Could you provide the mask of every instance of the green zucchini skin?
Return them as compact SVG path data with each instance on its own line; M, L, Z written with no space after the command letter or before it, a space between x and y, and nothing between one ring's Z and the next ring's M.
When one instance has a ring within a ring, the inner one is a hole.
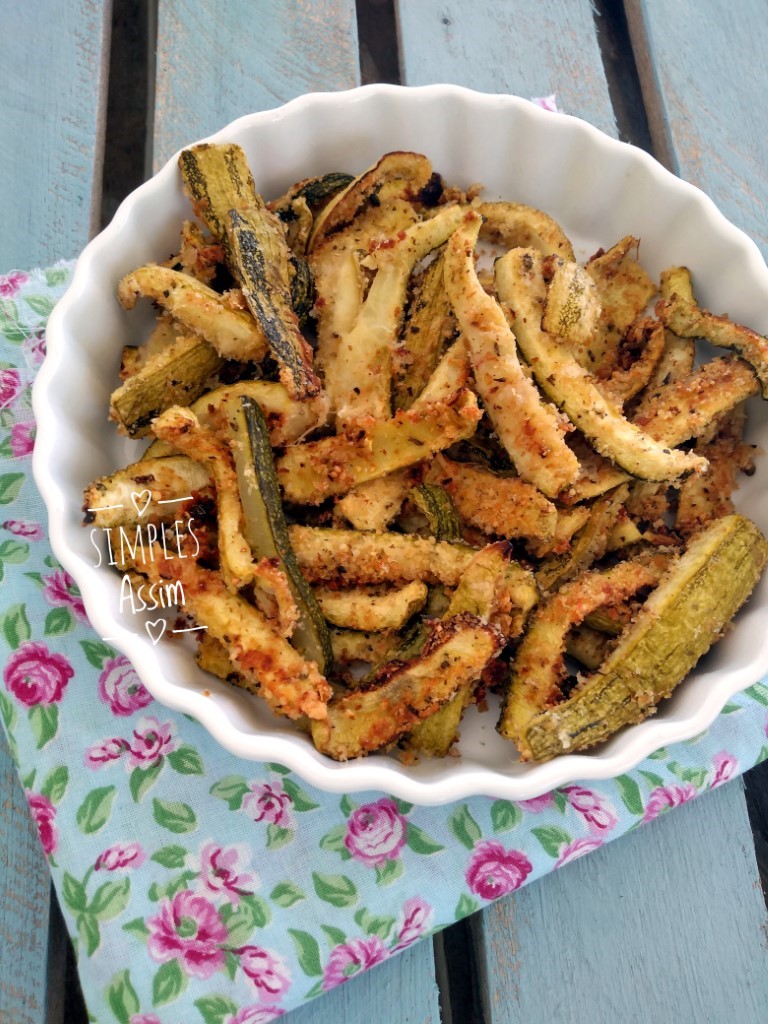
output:
M333 661L330 632L314 595L302 574L289 541L265 418L259 405L249 397L241 396L239 406L234 404L232 417L237 437L233 450L244 513L244 534L255 555L260 558L277 558L286 575L299 611L299 619L290 642L306 657L314 660L322 673Z
M330 172L330 173L310 179L289 190L284 196L270 204L270 208L284 221L291 220L291 202L298 198L303 198L310 209L314 212L334 196L350 185L354 179L353 175L341 172Z
M429 484L421 484L414 488L410 496L411 500L427 518L429 529L437 541L462 542L461 526L457 511L451 498L445 489L437 485Z

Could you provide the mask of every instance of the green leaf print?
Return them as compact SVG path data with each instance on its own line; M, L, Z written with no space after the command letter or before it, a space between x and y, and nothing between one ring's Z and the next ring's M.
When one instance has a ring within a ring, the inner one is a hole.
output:
M768 706L768 686L763 683L759 682L745 689L744 693L751 698L764 706Z
M129 780L129 788L133 799L136 803L140 802L143 797L154 785L163 769L163 761L161 757L156 762L145 769L137 767L131 773Z
M274 773L279 774L285 776L290 774L290 769L280 764L276 763L270 763L266 766Z
M403 874L404 867L401 859L388 860L382 865L377 865L375 869L375 879L377 884L383 886L391 884Z
M158 850L152 855L150 859L169 869L180 869L184 867L185 860L187 853L186 849L178 845L168 845Z
M63 876L62 895L66 907L74 913L85 912L87 905L87 894L84 885L70 874L66 871Z
M304 931L292 929L288 929L295 947L297 959L302 970L309 977L321 976L323 972L321 965L319 945L312 935Z
M637 816L643 814L643 802L641 793L637 783L630 775L621 775L615 779L622 801L627 809L630 813Z
M16 712L12 702L8 695L2 690L0 690L0 713L7 732L11 734L16 725L17 719Z
M640 775L654 788L660 787L664 785L664 781L660 776L642 769L638 769L638 774Z
M31 637L31 630L24 604L16 604L9 607L2 617L2 631L9 646L15 651L23 643L29 641Z
M94 667L100 670L103 669L105 662L116 657L116 651L108 645L100 641L85 640L79 643L89 663Z
M153 882L148 891L148 895L149 899L155 902L165 898L172 898L179 892L188 889L191 883L197 876L196 872L189 870L173 877L164 884Z
M187 985L187 980L177 960L171 960L160 967L153 980L153 1006L158 1006L166 1004L176 999L185 989Z
M345 794L340 801L340 809L345 817L349 817L359 806L352 798Z
M168 762L171 768L179 774L188 775L204 775L204 770L203 761L197 750L193 747L185 744L173 751L168 756Z
M468 916L478 910L479 905L475 899L464 894L460 898L458 902L454 913L454 917L456 921L460 920Z
M341 908L352 906L358 901L358 891L353 881L345 875L330 875L313 872L312 877L315 890L319 898L332 905Z
M0 475L0 505L9 505L17 499L25 481L25 473L8 473Z
M351 855L347 849L344 842L347 830L347 826L343 823L335 826L321 838L319 845L322 849L341 853L343 857L346 853L346 859L350 859Z
M568 805L566 796L559 790L553 791L553 802L556 809L562 814L566 813Z
M210 790L211 795L224 800L232 811L239 810L242 804L243 797L250 791L250 788L242 776L235 775L231 775L223 778L213 785Z
M197 999L194 1004L203 1018L204 1024L225 1024L226 1019L237 1014L239 1005L224 995L215 995Z
M683 782L691 783L698 789L702 787L707 779L708 771L704 769L687 768L675 761L670 761L667 766L668 770Z
M69 772L67 767L63 765L50 771L43 781L40 792L44 796L54 804L58 804L64 796L69 780Z
M65 282L68 277L68 270L62 267L53 267L45 269L45 276L46 282L49 287L54 287Z
M734 702L728 702L723 708L721 712L722 715L729 715L738 712L742 711L744 709L740 705Z
M0 560L6 563L16 564L20 564L27 560L29 556L29 544L13 539L8 539L0 543Z
M31 310L38 314L43 320L47 320L55 304L54 300L44 295L33 295L24 295L24 300Z
M44 627L44 636L53 636L65 634L73 629L75 625L75 619L71 612L66 608L54 608L46 616Z
M504 800L495 800L491 806L490 814L493 831L497 834L503 833L509 831L517 825L522 819L522 813L515 803Z
M140 1009L139 999L130 979L130 974L128 970L124 970L114 975L107 990L107 1001L119 1024L129 1024L130 1018L138 1013Z
M313 810L321 806L312 800L307 793L290 778L287 777L283 779L283 789L290 797L292 801L294 810L298 812L304 812Z
M112 806L116 793L116 786L108 786L94 789L86 797L78 809L76 816L77 824L85 834L92 834L103 828L110 818Z
M411 822L407 822L406 841L408 847L415 853L422 855L429 855L444 850L443 846L430 836Z
M449 827L458 841L468 849L472 850L483 834L472 816L466 803L454 811L448 821Z
M88 957L92 956L98 948L100 943L100 932L98 923L95 917L88 913L83 913L78 916L77 921L78 934L81 944L86 950Z
M195 814L191 807L185 803L161 800L153 797L153 815L156 823L172 832L179 834L187 833L195 830L198 826Z
M413 809L414 804L403 801L399 798L393 797L391 798L396 805L399 811L403 816L407 816Z
M347 941L347 937L343 930L330 925L324 924L320 926L325 935L331 948L343 944Z
M122 930L137 937L145 941L149 934L149 930L144 919L145 918L139 917L123 924Z
M37 750L41 749L54 738L58 729L59 713L57 704L49 705L36 705L31 708L28 716L31 729L35 737Z
M756 765L761 763L767 759L768 759L768 746L763 746L755 762Z
M367 935L377 935L383 942L387 941L392 930L395 924L395 918L387 916L377 915L373 914L365 908L362 908L354 914L354 920Z
M282 908L286 909L291 907L307 897L301 888L289 879L279 883L275 886L270 894L270 899Z
M230 981L234 981L236 976L239 965L239 961L236 955L232 952L228 950L225 954L225 959L224 970Z
M130 898L130 879L127 877L118 881L107 881L98 888L88 907L88 911L100 921L104 921L113 919L121 914L127 906Z
M572 837L568 832L557 826L544 826L530 830L536 837L544 850L550 857L557 858L561 847L571 842Z
M284 846L293 841L295 834L294 830L280 827L274 824L267 825L267 833L266 848L274 850Z
M228 946L237 947L247 944L256 929L264 928L270 922L271 912L267 904L258 896L251 895L242 898L236 910L227 904L222 908L221 917L228 930Z

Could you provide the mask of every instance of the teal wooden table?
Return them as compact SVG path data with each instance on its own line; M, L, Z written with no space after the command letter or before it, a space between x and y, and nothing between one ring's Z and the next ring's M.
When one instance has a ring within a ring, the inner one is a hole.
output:
M699 185L768 253L768 218L763 201L768 164L768 83L764 58L768 37L764 2L747 0L729 6L718 0L551 0L543 5L524 0L285 0L113 0L28 1L23 5L5 4L0 38L2 163L0 273L74 257L124 195L185 142L207 134L243 113L272 107L306 91L346 88L364 81L451 82L487 91L533 96L555 93L559 107L650 151L676 172ZM765 860L766 770L757 770L550 876L291 1015L291 1023L412 1024L542 1024L546 1022L763 1024L768 1018L768 919L757 865ZM8 752L0 741L0 1024L76 1024L85 1019L67 943L42 856Z

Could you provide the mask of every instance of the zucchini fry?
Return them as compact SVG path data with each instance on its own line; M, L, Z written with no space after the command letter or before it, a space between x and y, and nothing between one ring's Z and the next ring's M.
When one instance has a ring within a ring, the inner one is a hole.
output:
M501 308L482 288L475 270L473 253L481 223L480 214L469 210L461 228L456 231L448 243L445 260L446 288L468 348L479 395L499 437L521 477L537 486L549 498L577 480L578 462L563 440L561 425L554 409L543 402L535 386L523 371L518 358L515 340Z
M178 322L213 346L223 359L259 362L266 356L267 348L263 330L249 313L232 308L219 293L187 274L160 265L146 265L128 274L122 279L118 288L118 297L125 310L133 309L139 297L146 297L158 303Z
M138 524L146 508L151 507L152 521L173 521L178 513L178 505L174 503L204 490L211 489L213 483L209 468L182 455L166 458L144 459L112 474L98 479L90 484L84 492L84 524L104 529Z
M315 586L314 594L326 619L335 626L369 632L389 631L401 629L413 615L424 607L428 593L427 586L420 581L413 581L402 586L379 591L359 587L343 590L322 586Z
M626 419L615 405L603 397L590 374L567 352L539 328L546 293L541 268L541 257L533 250L513 250L495 263L495 277L499 295L514 311L513 328L517 341L541 388L591 441L597 450L631 475L650 480L675 480L692 471L706 471L706 459L668 447Z
M481 203L477 208L483 219L480 237L496 244L502 245L507 249L518 247L531 247L546 255L557 255L568 261L576 261L572 245L559 224L549 215L538 209L520 204L500 201Z
M423 653L405 664L392 662L382 668L369 686L329 702L326 719L311 722L312 738L318 750L337 760L345 760L388 747L417 724L439 710L465 682L478 678L486 664L500 648L503 640L494 628L469 615L462 615L436 625Z

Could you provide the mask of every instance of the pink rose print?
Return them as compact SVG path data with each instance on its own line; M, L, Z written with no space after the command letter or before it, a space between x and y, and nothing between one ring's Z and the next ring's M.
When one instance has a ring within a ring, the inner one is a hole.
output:
M344 842L346 848L353 858L370 867L380 866L397 858L406 841L407 821L399 811L397 805L390 799L385 797L374 803L364 805L356 809L349 817Z
M116 844L102 852L97 858L94 865L94 870L100 870L113 871L125 868L131 869L140 867L146 859L146 855L139 843L133 842L124 844Z
M598 835L612 830L618 824L618 818L608 801L599 794L579 786L568 786L561 789L568 802L578 813L582 815L593 834Z
M13 424L10 436L10 445L13 456L19 458L31 454L34 448L34 443L35 425L34 421L26 421Z
M684 784L658 787L652 791L647 802L642 822L648 822L655 819L662 813L696 797L698 790L690 783Z
M97 770L105 765L121 758L124 752L129 749L129 745L124 739L117 737L111 737L86 749L84 760L85 765L93 770Z
M559 856L554 866L554 870L598 848L603 845L603 840L593 837L582 837L562 846L559 852Z
M61 701L65 689L74 672L73 668L64 656L52 652L42 643L28 641L24 643L8 658L3 675L7 688L22 703L29 707L37 705L50 705Z
M225 957L221 944L226 941L228 933L215 906L204 898L186 890L176 894L172 900L163 901L159 914L146 922L150 932L147 942L148 950L153 959L161 963L177 959L187 974L202 979L209 978L223 966Z
M110 708L115 716L126 716L147 706L153 699L141 682L127 658L122 654L106 661L98 680L98 686L100 697Z
M79 589L70 575L65 570L59 570L44 578L43 596L48 603L55 607L68 607L84 622L88 621Z
M433 915L433 909L427 902L418 897L413 897L404 902L398 925L397 938L397 943L394 947L394 951L403 949L421 937L429 928Z
M347 981L356 974L386 960L388 952L381 939L375 935L365 939L354 939L335 947L331 952L324 971L322 988L327 991Z
M252 784L250 791L243 797L242 808L255 822L264 821L282 828L290 828L293 823L293 816L291 811L292 801L290 796L283 790L282 785L278 780L272 783Z
M44 331L40 330L26 337L22 344L22 352L28 365L33 368L41 366L46 354L46 344Z
M532 102L544 110L551 112L557 112L556 97L553 93L545 97L540 97L532 98Z
M18 370L12 368L0 370L0 408L6 408L12 405L22 390L21 378Z
M722 751L714 755L712 763L713 773L712 789L731 779L738 769L738 760L726 751Z
M128 747L129 755L129 760L131 767L147 767L158 762L163 756L172 752L175 747L175 742L172 735L171 723L161 723L155 717L144 717L139 720L133 732L133 738Z
M240 957L240 964L243 970L256 987L259 1000L263 1003L272 1003L279 1002L291 986L291 974L288 966L282 956L273 951L258 946L246 946L233 951Z
M18 520L8 520L1 524L4 529L15 535L24 537L33 541L37 541L42 539L45 534L41 525L37 523Z
M58 840L58 833L54 823L56 815L56 808L46 797L40 794L28 794L28 803L39 832L41 842L45 855L52 855L56 851Z
M539 813L554 806L554 794L550 792L529 800L518 801L518 806L525 811L533 813Z
M267 1024L285 1013L283 1010L276 1006L253 1006L249 1007L245 1007L227 1021L227 1024Z
M210 898L214 900L223 899L234 907L239 905L240 897L251 894L258 883L257 875L241 870L249 861L248 849L239 846L221 847L214 843L208 843L202 848L200 856L201 864L200 880L202 887Z
M162 1024L160 1018L153 1014L135 1014L130 1017L129 1024Z
M19 271L14 271L6 275L0 275L0 297L9 298L17 294L20 288L28 279L28 275Z
M515 850L507 850L498 841L481 841L476 845L468 866L465 877L470 890L484 899L489 900L515 890L521 886L532 870L532 865L523 852Z

